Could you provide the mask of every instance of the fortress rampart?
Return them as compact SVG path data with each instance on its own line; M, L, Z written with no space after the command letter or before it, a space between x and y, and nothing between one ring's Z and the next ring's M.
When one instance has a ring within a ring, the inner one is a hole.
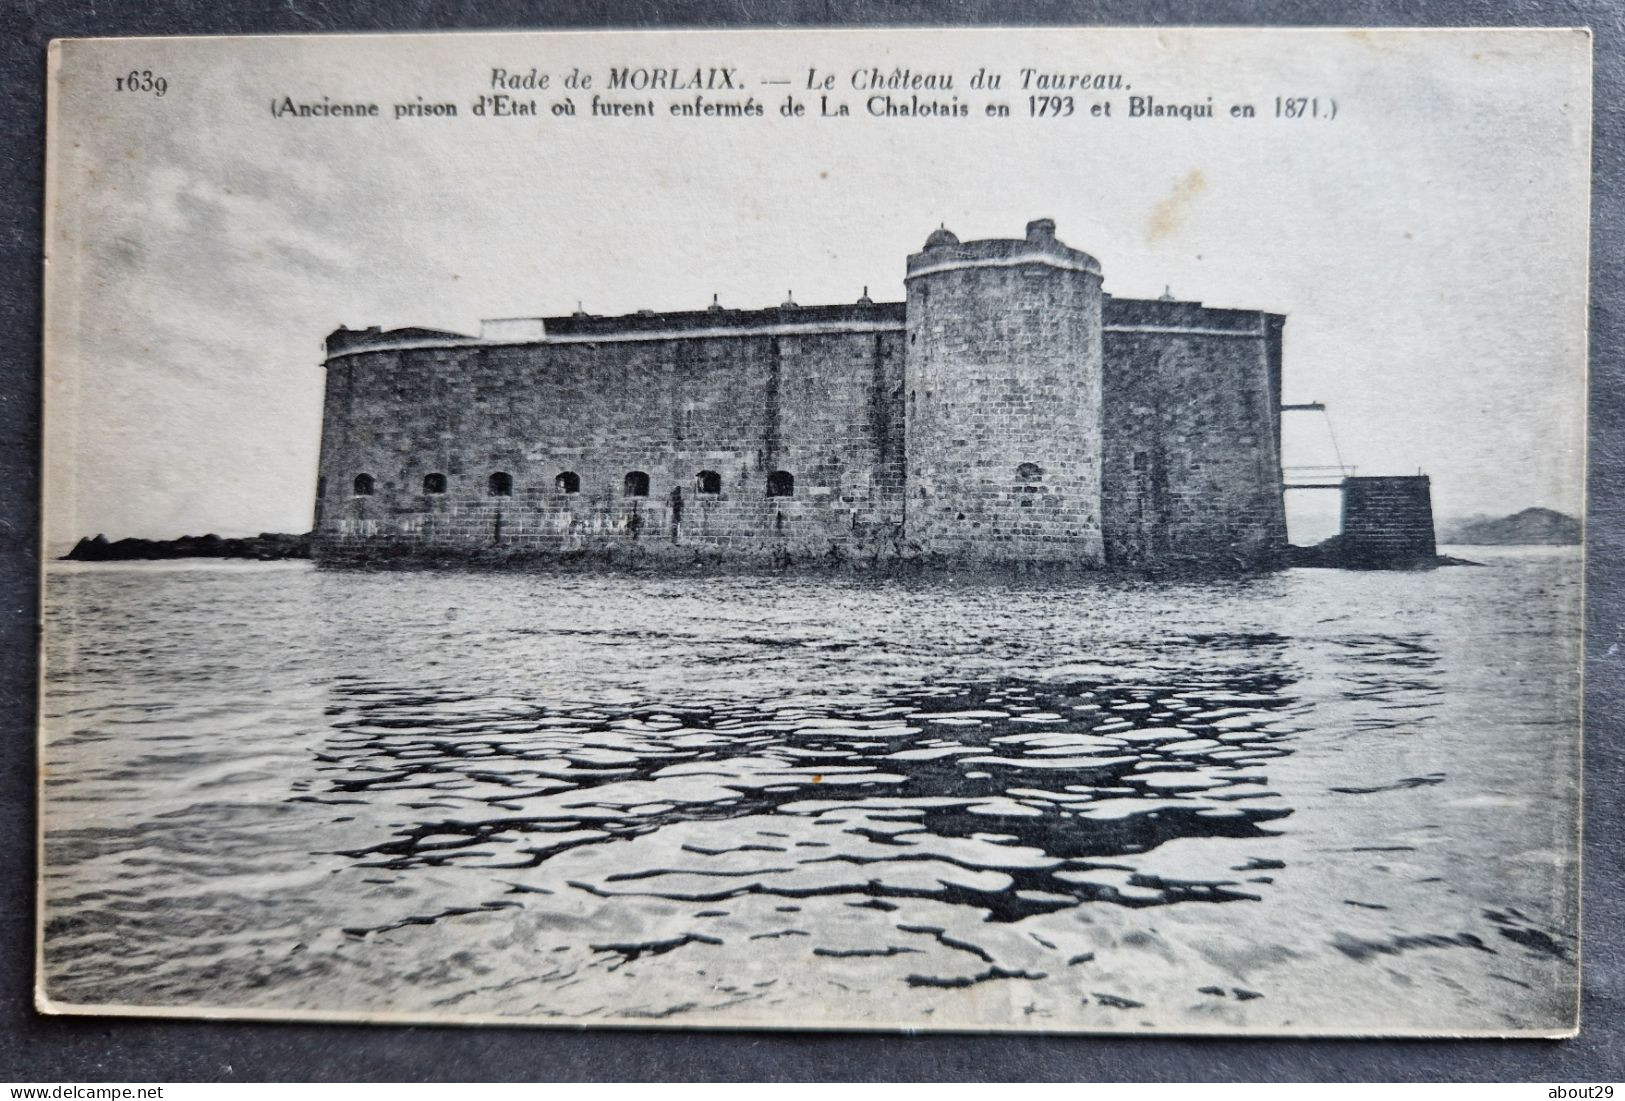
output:
M330 335L313 553L323 562L587 555L760 560L915 558L1101 566L1186 562L1252 569L1274 564L1286 542L1279 455L1281 316L1184 302L1120 300L1102 293L1100 263L1055 239L1053 222L1037 220L1022 239L962 242L940 229L907 264L907 301L766 309L567 316L487 322L478 337L429 329L339 330Z

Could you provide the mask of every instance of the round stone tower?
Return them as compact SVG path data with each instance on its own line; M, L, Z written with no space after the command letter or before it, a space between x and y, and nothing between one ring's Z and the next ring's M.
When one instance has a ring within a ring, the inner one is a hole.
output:
M1097 260L1056 240L1053 220L1029 222L1024 239L961 242L944 227L931 234L922 252L908 257L905 372L906 531L925 553L980 560L1098 565L1102 563L1101 474L1102 278Z

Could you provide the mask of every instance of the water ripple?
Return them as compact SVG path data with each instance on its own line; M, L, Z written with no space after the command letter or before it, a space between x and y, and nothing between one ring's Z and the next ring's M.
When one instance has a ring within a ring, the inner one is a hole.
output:
M82 1003L502 1016L528 1020L1189 1030L1531 1027L1572 1012L1578 560L1526 555L1483 570L1384 575L1305 571L1258 579L1170 585L1114 580L645 579L442 573L366 575L271 566L65 569L49 577L44 826L44 974L52 997Z
M1132 906L1258 898L1221 867L1205 882L1186 882L1139 874L1129 858L1178 837L1266 837L1263 824L1291 814L1258 767L1290 751L1291 680L1278 672L1229 672L1222 678L1192 675L1151 686L1102 680L938 684L927 694L888 696L860 709L787 707L766 716L753 707L636 705L611 715L342 681L333 687L333 734L316 754L329 790L297 797L309 801L433 792L409 804L426 813L388 837L344 855L393 870L467 863L487 869L531 869L573 848L605 845L696 822L732 823L729 845L680 844L670 864L621 870L575 885L601 895L642 894L686 902L717 902L748 893L938 899L981 908L1001 922L1097 900Z

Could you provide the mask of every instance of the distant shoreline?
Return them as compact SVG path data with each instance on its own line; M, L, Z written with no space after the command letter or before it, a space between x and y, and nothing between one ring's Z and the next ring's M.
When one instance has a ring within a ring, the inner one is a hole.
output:
M1583 528L1579 520L1554 510L1543 508L1527 508L1517 513L1498 518L1479 516L1439 525L1439 542L1464 546L1544 546L1579 545L1583 543Z

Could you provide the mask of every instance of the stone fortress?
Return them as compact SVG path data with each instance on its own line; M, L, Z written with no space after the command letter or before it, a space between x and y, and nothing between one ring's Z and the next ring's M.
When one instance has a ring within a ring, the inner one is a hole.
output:
M1053 221L1036 219L1021 238L965 241L940 228L906 261L906 301L812 306L649 313L610 317L586 314L486 322L479 337L421 328L338 330L329 336L313 553L324 563L648 556L693 560L825 560L1266 569L1280 562L1287 542L1280 449L1283 316L1257 310L1208 308L1194 301L1121 299L1104 293L1098 260L1057 240Z

